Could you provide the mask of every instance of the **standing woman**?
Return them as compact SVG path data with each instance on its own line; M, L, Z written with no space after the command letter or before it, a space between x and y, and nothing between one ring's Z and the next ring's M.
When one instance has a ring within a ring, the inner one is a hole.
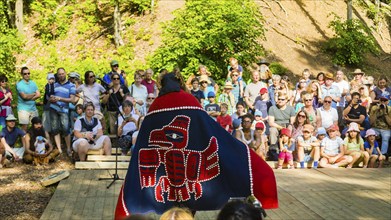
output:
M148 93L147 88L143 85L141 83L143 79L141 75L141 74L136 72L134 76L134 82L128 89L130 93L130 94L134 99L135 108L139 113L141 116L146 115L146 103L148 95Z
M103 103L107 103L107 108L109 119L109 124L110 134L115 134L115 125L117 118L116 118L119 105L120 106L124 99L125 94L129 92L128 88L124 85L120 85L120 76L118 73L114 72L111 76L112 86L109 90L109 96L105 96L105 97L102 101Z
M86 71L84 75L84 84L80 85L76 90L76 93L80 93L80 91L83 95L84 106L87 103L91 102L93 104L94 108L94 116L100 120L103 127L103 130L105 130L105 119L101 110L100 102L100 98L105 98L106 94L106 90L102 85L97 83L96 81L96 77L93 71Z
M6 126L5 119L8 115L12 113L11 100L12 102L12 94L7 85L8 79L5 75L1 75L0 78L0 103L1 107L0 114L0 124L2 127L3 128Z

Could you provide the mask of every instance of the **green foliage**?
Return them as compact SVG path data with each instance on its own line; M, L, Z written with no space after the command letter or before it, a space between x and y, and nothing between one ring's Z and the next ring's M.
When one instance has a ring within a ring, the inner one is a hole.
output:
M13 75L16 60L14 54L20 52L20 48L22 44L20 39L16 30L10 27L9 27L7 19L5 15L7 8L4 1L0 1L0 74L4 74L10 79L14 78L14 73Z
M237 58L242 66L246 66L254 61L260 56L264 54L264 48L259 44L259 40L264 38L264 32L262 16L257 5L253 1L247 0L233 0L229 1L213 0L187 0L185 8L175 12L176 18L168 23L164 24L163 39L163 45L157 49L150 61L150 65L156 70L164 68L171 69L177 65L185 75L194 74L200 64L206 65L213 74L214 78L218 80L226 78L228 61L231 56Z
M354 19L345 21L341 21L341 17L335 16L333 21L330 22L329 26L333 29L335 33L333 38L332 38L325 44L324 49L332 55L332 59L334 63L341 65L358 65L362 63L364 59L365 54L371 52L375 54L379 52L379 49L374 38L361 22L360 20Z
M269 65L269 67L270 71L274 74L281 75L283 75L287 73L288 69L279 63L273 62Z
M131 9L131 11L136 12L140 13L139 14L143 13L148 10L150 10L151 6L151 0L135 0L127 1L125 0L124 3L126 2L130 3ZM158 0L154 1L156 2Z
M68 32L73 16L73 12L75 8L73 4L69 3L62 5L63 3L62 1L54 0L43 0L41 1L33 1L31 4L31 9L39 15L37 22L33 27L36 32L36 36L42 39L44 43L57 39L63 36Z

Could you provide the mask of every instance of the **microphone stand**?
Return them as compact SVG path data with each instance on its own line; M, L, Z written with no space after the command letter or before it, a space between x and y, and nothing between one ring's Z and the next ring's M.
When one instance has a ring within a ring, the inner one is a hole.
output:
M116 132L116 138L117 144L119 139L118 128L118 121L119 123L118 117L120 115L124 121L125 119L119 108L118 101L113 88L113 93L111 94L109 94L109 99L114 103L117 110L116 111L116 124L115 128ZM99 182L101 180L112 180L112 182L105 188L109 189L113 183L118 180L124 180L124 179L119 177L118 172L118 147L119 149L118 145L116 148L115 165L115 172L116 173L112 174L112 177L106 178L99 178ZM109 84L108 84L102 80L103 79L98 78L106 88L109 88Z

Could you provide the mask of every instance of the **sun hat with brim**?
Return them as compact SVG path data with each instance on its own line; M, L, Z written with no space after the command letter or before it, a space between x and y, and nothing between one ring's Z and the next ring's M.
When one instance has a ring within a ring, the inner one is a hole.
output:
M233 89L232 83L229 81L228 80L225 84L224 89Z
M16 121L17 120L13 114L11 114L6 117L6 121Z
M37 139L39 141L43 141L44 138L42 136L38 136Z
M202 75L199 77L199 81L200 83L204 81L206 81L209 85L211 83L208 76L206 75Z
M323 127L319 127L317 130L317 136L322 135L326 135L327 133L325 128Z
M265 65L269 66L270 63L265 59L262 59L258 61L257 64L260 65L264 64Z
M291 137L291 131L287 128L282 128L280 134L280 136L285 135L289 137Z
M372 135L377 136L376 132L374 132L376 131L372 129L368 129L366 132L365 138L367 138L367 137Z
M334 75L331 73L326 73L325 76L326 79L334 79Z
M306 131L310 132L311 134L314 130L314 127L310 124L305 124L303 127L303 132Z
M329 130L339 131L339 127L336 125L334 124L327 128L327 130L331 131Z
M360 70L362 69L355 69L353 73L354 75L358 75L359 74L363 75L366 74L362 71Z
M118 65L119 65L118 61L116 60L112 60L110 63L111 66Z
M348 128L347 132L353 131L360 132L360 130L358 124L354 122L353 122L349 124L349 128Z

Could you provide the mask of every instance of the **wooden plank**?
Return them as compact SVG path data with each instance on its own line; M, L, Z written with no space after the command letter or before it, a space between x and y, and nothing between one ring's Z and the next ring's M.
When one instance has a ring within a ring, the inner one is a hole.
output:
M90 149L91 150L88 150L87 154L90 155L103 155L103 149L94 150ZM116 148L112 148L112 155L113 155L117 154L117 150ZM118 150L118 154L121 154L121 150L119 148Z
M88 155L87 157L87 161L96 161L94 162L103 161L114 161L116 160L116 156L110 155L112 156L96 155ZM127 161L129 162L131 157L129 156L118 156L118 161L124 162Z
M115 169L115 162L87 162L81 161L75 163L75 168L78 169ZM129 166L129 162L118 162L118 169L128 169Z

